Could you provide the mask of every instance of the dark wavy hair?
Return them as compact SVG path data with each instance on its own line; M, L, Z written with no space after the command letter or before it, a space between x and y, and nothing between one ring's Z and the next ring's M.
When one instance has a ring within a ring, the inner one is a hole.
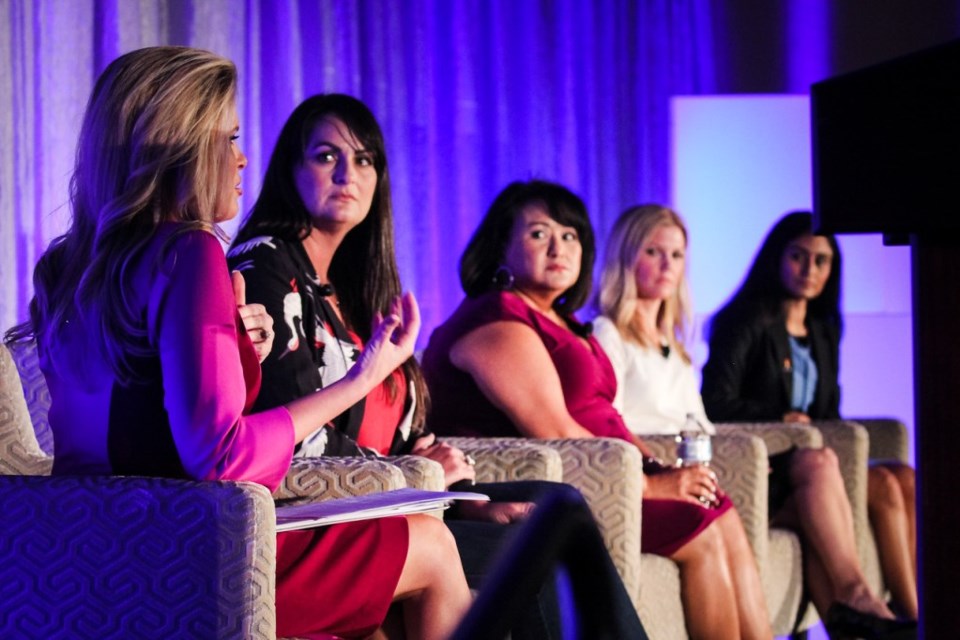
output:
M491 204L479 226L470 240L460 260L460 278L462 287L468 297L476 297L497 287L493 277L503 263L516 219L525 207L532 204L541 205L552 219L562 225L572 227L577 231L582 249L580 272L574 285L562 294L553 305L555 310L564 315L571 314L582 307L589 297L592 283L592 274L595 257L595 238L586 208L580 198L562 185L542 180L515 181L501 191Z
M715 314L708 329L711 334L716 325L731 322L739 322L759 312L771 321L783 319L782 303L789 295L782 282L780 273L782 257L790 243L804 235L822 235L829 243L833 252L830 275L821 294L808 303L807 315L833 326L841 333L843 324L840 306L842 259L838 244L834 236L814 233L812 213L804 211L795 211L785 215L772 227L761 246L741 286L725 305Z
M260 194L238 231L233 244L238 244L259 236L272 236L291 242L300 242L308 236L312 228L311 216L299 194L294 179L295 170L305 161L305 152L314 128L325 118L334 117L340 120L372 156L377 176L377 183L369 214L346 235L332 258L328 276L338 294L340 309L348 326L366 342L370 337L373 318L377 312L387 315L392 300L402 292L395 250L393 216L388 166L383 134L377 120L366 105L354 97L342 94L318 94L305 99L293 112L283 126L269 162ZM417 361L413 357L402 366L406 378L414 384L418 402L414 420L414 429L420 432L425 421L425 412L428 401L427 388ZM393 376L387 382L392 397L397 393Z

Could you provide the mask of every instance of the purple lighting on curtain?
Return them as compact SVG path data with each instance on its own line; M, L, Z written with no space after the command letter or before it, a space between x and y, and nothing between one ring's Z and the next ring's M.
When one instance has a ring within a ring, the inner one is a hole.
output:
M830 18L830 3L826 0L789 0L787 8L787 89L790 94L808 94L810 85L831 75L829 42Z
M251 207L282 122L301 100L321 91L349 93L368 103L383 127L390 166L398 252L403 284L420 298L424 320L422 339L452 312L462 296L457 276L459 255L490 201L508 182L534 177L562 182L584 198L601 242L615 217L626 205L669 199L669 101L672 95L712 93L714 82L711 5L707 0L535 0L273 1L216 2L193 0L163 3L92 0L85 3L0 3L0 38L10 33L11 64L6 76L0 72L0 126L0 169L0 271L8 280L0 294L0 330L26 318L32 268L41 250L66 228L67 185L80 118L95 77L115 56L149 44L184 44L209 49L235 60L239 73L238 110L241 122L241 142L250 162L243 175L244 211ZM3 242L18 231L27 243Z

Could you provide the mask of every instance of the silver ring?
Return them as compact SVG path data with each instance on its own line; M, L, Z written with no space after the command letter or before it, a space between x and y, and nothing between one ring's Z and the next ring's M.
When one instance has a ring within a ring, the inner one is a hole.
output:
M475 466L476 462L476 461L471 455L467 454L464 458L465 462L470 466Z

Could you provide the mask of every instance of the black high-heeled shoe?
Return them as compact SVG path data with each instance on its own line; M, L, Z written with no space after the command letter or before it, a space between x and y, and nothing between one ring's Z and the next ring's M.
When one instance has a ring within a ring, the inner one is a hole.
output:
M845 604L837 602L831 605L824 619L824 625L831 638L863 638L867 640L915 640L917 636L917 622L910 620L890 619L859 611Z

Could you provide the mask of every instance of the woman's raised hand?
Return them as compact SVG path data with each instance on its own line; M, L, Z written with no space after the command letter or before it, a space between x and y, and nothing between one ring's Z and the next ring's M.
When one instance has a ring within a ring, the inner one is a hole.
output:
M259 362L263 362L272 350L273 340L275 335L273 331L273 318L268 314L264 305L260 304L247 304L245 297L245 281L242 274L238 271L232 271L231 277L237 308L249 336L257 353Z
M421 322L418 304L412 293L408 292L395 298L386 317L377 314L370 339L365 346L358 361L351 370L349 375L363 380L369 384L371 388L381 382L413 355L416 340L420 330Z

